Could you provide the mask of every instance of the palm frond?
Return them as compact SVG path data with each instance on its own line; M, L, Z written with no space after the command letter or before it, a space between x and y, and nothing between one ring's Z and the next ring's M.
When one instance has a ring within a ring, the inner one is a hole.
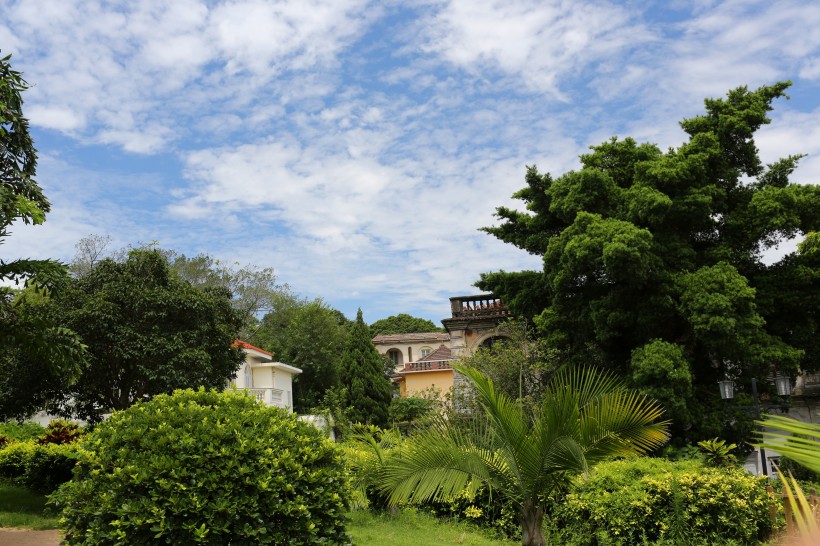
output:
M803 423L787 417L778 415L767 415L759 424L766 428L760 433L764 440L761 445L766 448L771 448L815 472L820 473L820 425L811 423Z

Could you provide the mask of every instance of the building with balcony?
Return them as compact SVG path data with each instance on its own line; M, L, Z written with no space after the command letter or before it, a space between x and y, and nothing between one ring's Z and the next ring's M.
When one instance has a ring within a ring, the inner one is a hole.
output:
M401 397L406 397L426 393L437 392L442 398L454 386L454 371L451 364L455 359L451 349L442 344L434 351L417 361L406 364L401 370L397 372L394 380L399 386L399 393Z
M234 378L230 383L233 388L244 389L266 405L278 407L293 411L293 377L303 372L301 369L279 362L274 362L272 354L241 340L237 340L234 344L246 354L245 362L241 365Z
M372 340L378 352L393 360L395 372L394 380L399 386L400 395L404 397L435 389L443 396L450 390L455 380L451 362L462 356L468 356L483 346L491 346L496 339L508 337L499 325L512 316L510 310L493 294L450 297L451 316L441 321L447 332L432 332L377 335Z

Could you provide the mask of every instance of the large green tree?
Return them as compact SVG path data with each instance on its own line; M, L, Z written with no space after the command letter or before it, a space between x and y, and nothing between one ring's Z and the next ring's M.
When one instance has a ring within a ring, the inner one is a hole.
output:
M444 329L436 326L432 321L416 317L403 313L375 321L370 327L371 336L386 334L399 334L410 333L433 332L443 332Z
M91 272L72 282L70 286L51 299L53 317L80 335L88 347L89 362L78 381L65 392L59 410L93 421L110 411L127 408L136 401L149 399L154 395L188 387L223 388L245 358L241 351L231 346L241 325L241 316L231 305L230 293L222 288L197 289L176 274L162 251L138 249L131 251L125 261L103 260Z
M68 280L66 266L54 260L0 259L0 396L0 419L26 416L34 410L42 394L57 382L72 381L85 357L83 344L74 333L58 326L36 311L23 309L26 299L6 284L10 282L30 286L29 293L36 289L42 296L59 289ZM0 59L0 244L10 235L9 228L15 221L30 224L42 224L51 207L35 179L37 156L29 130L29 124L22 111L22 93L28 86L21 74L11 68L9 55Z
M372 341L369 330L363 320L361 308L359 309L356 320L351 326L344 348L341 363L341 384L346 390L346 405L348 410L350 421L377 425L385 428L388 423L388 412L391 399L391 392L389 380L383 372L383 362Z
M542 402L530 411L523 405L497 390L492 381L476 370L469 368L458 368L470 381L482 412L475 429L466 431L453 423L453 419L441 419L435 425L418 432L396 456L387 459L379 480L384 491L390 494L391 502L441 500L452 499L468 486L474 490L483 483L520 512L523 546L544 546L543 518L551 495L556 495L571 477L587 472L594 463L616 456L628 457L651 451L667 440L666 422L661 422L662 410L656 403L628 389L611 373L602 373L590 368L565 369L557 374L545 391Z
M194 287L202 289L220 287L228 290L232 296L231 301L233 306L241 315L243 322L241 337L247 341L253 341L262 314L272 311L281 299L291 297L290 290L287 284L279 284L273 268L260 268L250 264L242 266L238 263L227 263L204 253L189 257L172 250L158 249L155 243L138 245L138 249L156 249L166 256L173 270L183 279L191 283ZM75 245L76 253L69 267L70 271L74 277L79 278L91 272L106 258L121 262L126 260L129 252L135 248L128 246L118 250L110 251L111 237L92 234L83 238Z
M264 316L253 340L260 347L273 353L275 359L302 369L302 373L294 379L294 407L297 412L308 412L313 408L321 405L328 391L339 386L341 358L345 343L348 319L338 311L330 307L321 300L304 300L284 294L274 302L274 308Z
M639 387L648 387L668 405L678 433L696 436L702 423L715 423L708 415L715 404L717 380L729 375L742 387L750 377L767 377L772 367L786 373L819 366L818 297L820 290L816 232L820 227L820 187L789 182L801 156L790 156L765 167L759 158L753 135L765 123L773 100L784 95L788 82L751 90L740 88L729 92L727 98L706 100L706 113L680 123L690 139L679 147L663 151L654 145L613 138L580 157L581 168L555 178L529 167L525 187L513 196L525 202L527 211L497 208L501 224L484 230L543 259L542 271L484 273L477 285L502 297L513 310L534 320L546 343L574 362L595 362L631 376ZM808 236L799 251L770 266L764 262L765 252L788 238Z

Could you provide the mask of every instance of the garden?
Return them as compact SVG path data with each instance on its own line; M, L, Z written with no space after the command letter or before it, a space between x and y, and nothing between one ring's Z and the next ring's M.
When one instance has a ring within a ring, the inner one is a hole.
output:
M570 545L663 544L772 545L783 522L782 502L766 492L767 480L742 471L723 442L703 442L699 449L658 451L668 437L657 404L625 388L615 376L591 370L557 376L541 407L525 413L520 405L494 390L493 382L476 370L462 368L475 390L478 412L460 419L431 410L411 432L361 425L351 426L343 442L334 445L322 432L278 408L268 408L241 393L184 390L130 407L88 430L68 421L53 421L49 426L9 423L0 426L0 527L43 529L60 528L66 544L441 544L566 544Z

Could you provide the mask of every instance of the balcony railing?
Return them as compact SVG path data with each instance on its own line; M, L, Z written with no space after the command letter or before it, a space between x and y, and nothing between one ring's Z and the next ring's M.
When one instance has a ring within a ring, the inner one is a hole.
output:
M450 298L452 315L453 318L470 318L501 317L512 316L510 311L504 303L499 298L492 294L483 294L485 295L463 296Z
M403 371L407 372L410 371L424 371L446 369L452 369L451 360L443 360L441 361L428 361L414 362L406 364Z
M284 408L288 407L284 391L280 389L268 388L251 388L247 391L258 400L268 406L272 406Z

